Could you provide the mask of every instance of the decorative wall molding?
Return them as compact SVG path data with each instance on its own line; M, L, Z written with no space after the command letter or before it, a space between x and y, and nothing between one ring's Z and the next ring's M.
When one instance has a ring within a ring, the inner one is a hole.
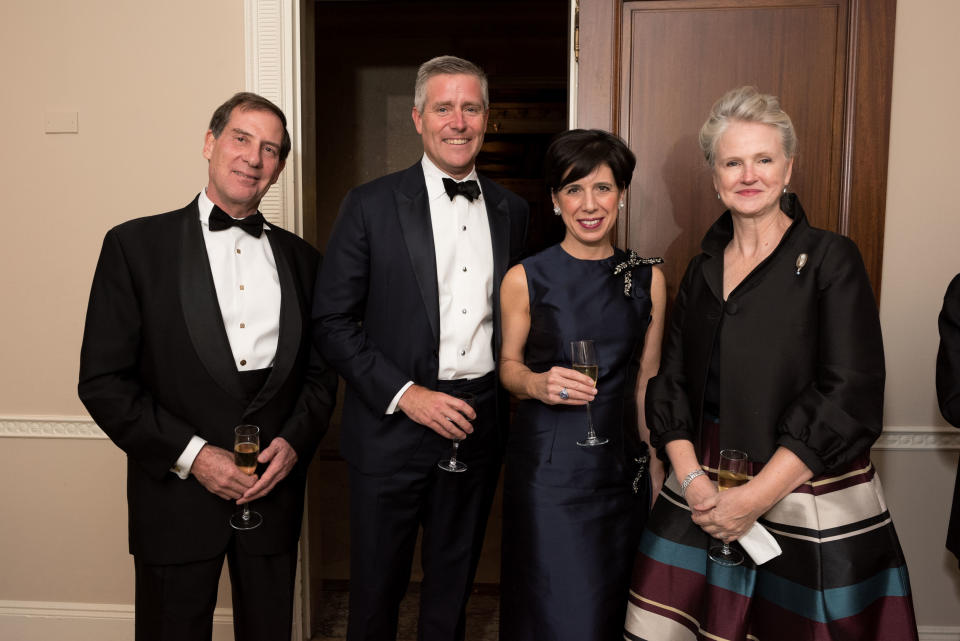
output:
M299 0L244 0L245 53L246 59L246 88L267 98L279 106L288 118L287 127L292 138L292 148L284 169L277 182L267 193L261 203L260 208L267 220L295 233L302 234L299 192L301 157L300 129L299 30Z
M47 641L51 639L74 639L78 641L119 641L132 639L134 632L134 606L126 604L105 604L66 602L27 601L0 601L0 638L21 641ZM232 608L217 608L214 613L213 636L214 641L233 639Z
M79 416L0 416L0 437L41 438L94 439L108 439L106 435L89 417Z
M874 450L893 450L897 451L906 450L960 450L960 430L950 427L920 427L898 426L894 428L886 428L873 446Z
M0 416L0 437L98 439L108 438L90 418L81 416ZM893 428L885 428L883 433L874 445L875 450L913 451L920 450L960 450L960 430L948 427L930 426L919 427L905 426L898 426Z

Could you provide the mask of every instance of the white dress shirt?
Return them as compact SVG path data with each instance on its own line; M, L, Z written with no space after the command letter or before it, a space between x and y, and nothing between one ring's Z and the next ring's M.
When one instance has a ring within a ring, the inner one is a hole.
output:
M432 225L437 268L440 331L438 376L440 380L472 379L485 375L494 369L493 340L493 252L489 223L483 194L471 202L459 194L451 201L445 190L442 179L451 177L440 170L424 155L421 162L425 178ZM387 409L388 415L395 411L400 398L414 381L410 381L400 389ZM474 168L464 180L478 180Z
M249 371L271 367L274 363L278 341L281 291L275 260L268 238L269 225L264 224L264 231L258 239L237 226L214 232L209 229L209 217L214 205L203 190L198 197L199 218L222 318L237 370ZM187 478L194 459L206 441L195 434L171 470L182 478Z

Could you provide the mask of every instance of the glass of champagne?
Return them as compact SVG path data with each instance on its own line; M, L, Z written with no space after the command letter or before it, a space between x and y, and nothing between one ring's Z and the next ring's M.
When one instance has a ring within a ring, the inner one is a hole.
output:
M255 473L259 451L259 427L254 425L240 425L235 428L234 453L235 463L242 472L251 475ZM233 514L230 520L230 525L236 530L250 530L260 526L263 520L258 512L251 510L248 503L243 505L241 510Z
M468 466L457 458L460 439L452 439L452 446L450 458L445 458L438 462L438 467L443 470L450 472L463 472L467 470ZM467 403L472 409L476 410L476 396L470 393L459 393L453 395L457 398Z
M733 449L725 449L720 452L717 483L719 491L724 491L728 489L742 485L748 481L748 456L745 452ZM722 541L722 544L714 544L709 550L709 558L720 565L729 566L740 565L744 559L743 553L730 547L728 543Z
M578 340L571 342L571 354L572 368L576 371L590 377L596 386L599 369L593 340ZM597 435L593 426L590 403L586 402L588 425L588 431L585 438L577 442L578 446L589 447L599 446L608 443L609 439Z

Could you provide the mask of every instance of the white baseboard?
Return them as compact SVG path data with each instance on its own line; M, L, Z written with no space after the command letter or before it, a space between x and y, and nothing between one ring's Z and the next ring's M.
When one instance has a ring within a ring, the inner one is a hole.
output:
M960 641L960 626L919 626L919 641Z
M7 641L130 641L134 636L134 606L124 604L102 604L35 601L0 601L0 639ZM232 608L219 608L214 611L213 641L233 641Z

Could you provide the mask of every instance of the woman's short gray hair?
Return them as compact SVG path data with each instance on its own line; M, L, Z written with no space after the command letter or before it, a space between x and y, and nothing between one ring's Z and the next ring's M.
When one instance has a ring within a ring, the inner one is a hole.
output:
M426 86L431 77L443 74L460 74L473 75L479 80L483 102L483 109L487 111L489 107L488 86L487 77L480 67L467 60L453 56L445 55L431 59L421 65L416 76L414 101L415 107L420 114L424 112L426 97Z
M789 159L796 155L798 143L793 124L788 114L782 110L779 100L776 96L760 93L754 86L743 86L729 91L714 103L709 117L702 127L699 134L699 143L708 164L713 167L715 159L715 151L717 142L729 124L734 121L767 124L775 127L781 132L782 146L785 156Z

